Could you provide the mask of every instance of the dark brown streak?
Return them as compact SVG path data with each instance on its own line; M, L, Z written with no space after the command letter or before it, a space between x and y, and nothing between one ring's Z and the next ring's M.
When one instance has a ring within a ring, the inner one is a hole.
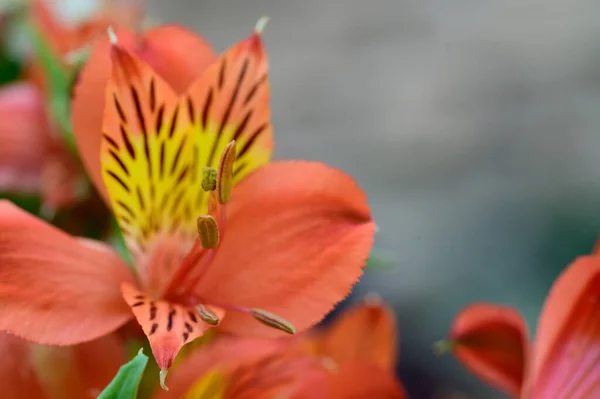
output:
M193 332L193 328L189 323L185 322L184 325L185 329L190 333Z
M157 331L158 327L158 323L153 323L151 328L151 332L150 330L149 335L151 335L155 333Z
M120 149L116 141L111 138L111 137L104 133L103 132L103 137L115 150L119 150Z
M255 131L241 149L239 153L237 155L237 159L240 159L249 149L254 142L260 135L263 132L267 129L268 125L269 124L265 123L255 130Z
M120 125L120 130L122 138L123 141L130 156L134 161L136 157L135 151L129 139L129 137L123 125Z
M168 318L167 331L171 331L173 326L173 317L175 316L176 312L176 310L175 309L171 309L168 315Z
M155 319L156 318L157 310L156 304L153 302L151 302L150 305L150 309L149 320L151 321Z
M189 338L189 334L187 332L183 332L182 337L182 339L183 343L187 342L188 336Z
M141 301L137 302L130 306L132 307L136 307L144 305L145 303L144 301Z
M198 321L196 316L194 312L189 310L188 315L192 323L197 323Z
M172 204L171 209L171 213L174 214L178 208L183 198L184 190L184 188L180 189Z
M140 205L140 208L143 212L145 209L145 203L139 186L137 186L136 189L138 200L138 201Z
M267 74L265 73L260 79L256 81L248 93L244 101L244 106L247 106L257 92L259 87L264 83L267 81Z
M117 182L123 187L123 189L129 193L130 193L130 189L120 177L112 171L108 170L106 172Z
M134 298L134 299L139 300L143 300L147 297L144 295L139 294L141 295L136 295Z
M179 109L179 107L177 107L174 112L173 115L169 132L169 138L172 138L174 134L175 130L177 126L177 121Z
M161 145L159 163L159 168L160 178L162 179L164 175L164 168L165 148L165 142L162 142Z
M152 176L152 163L150 155L149 146L149 140L146 127L145 122L144 116L142 110L138 93L135 87L131 86L131 94L135 105L136 113L143 137L144 143L144 149L147 161L148 170L148 174L151 179Z
M248 59L245 59L242 66L236 85L231 97L228 105L224 113L223 118L220 124L218 133L213 142L213 145L208 159L207 166L211 166L214 158L217 146L221 138L223 130L227 124L234 105L237 99L238 95L249 65Z
M109 150L109 152L112 157L120 166L123 172L129 177L130 175L127 167L126 166L120 158L113 150Z
M164 113L165 109L165 105L164 104L159 107L155 123L155 129L157 138L158 137L162 128L163 122Z
M213 90L211 87L210 89L205 102L202 113L202 128L205 133L207 126L209 113L211 112L212 103L213 99Z
M242 121L238 126L232 138L232 140L238 140L239 138L243 133L253 113L250 109L246 114Z
M176 185L180 185L184 179L187 175L189 171L189 166L185 166L179 175L177 179Z
M121 201L117 201L116 203L132 218L135 219L135 215L131 209L126 204Z
M155 84L154 78L151 78L150 85L150 90L149 88L150 96L150 107L153 112L155 109L156 103Z
M174 157L173 163L171 167L170 174L170 176L174 174L177 168L182 151L185 143L187 139L187 136L184 136L181 141L179 146Z
M124 112L122 107L118 99L118 97L116 93L113 93L113 98L115 106L116 109L119 115L120 120L124 123L127 124L127 119Z
M225 74L226 68L226 58L224 58L220 66L219 72L218 83L218 87L220 91L223 87Z
M194 105L192 101L191 97L188 96L187 99L187 106L188 110L189 118L192 123L194 123L195 119L195 112Z

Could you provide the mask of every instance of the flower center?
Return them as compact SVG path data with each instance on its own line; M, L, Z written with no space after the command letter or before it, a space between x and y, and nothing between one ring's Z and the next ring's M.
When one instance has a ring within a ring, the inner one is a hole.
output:
M263 309L249 308L228 304L212 302L207 298L194 297L193 292L210 267L224 235L227 218L226 213L226 206L230 198L233 182L233 169L236 153L235 141L231 141L225 148L220 160L218 169L207 167L202 170L202 189L209 194L208 209L208 215L202 215L197 219L198 235L192 248L185 257L168 284L163 295L166 299L183 303L188 306L194 306L201 319L209 324L215 325L219 323L218 317L208 306L213 305L226 310L248 313L258 321L270 327L292 334L296 333L293 325L284 319Z

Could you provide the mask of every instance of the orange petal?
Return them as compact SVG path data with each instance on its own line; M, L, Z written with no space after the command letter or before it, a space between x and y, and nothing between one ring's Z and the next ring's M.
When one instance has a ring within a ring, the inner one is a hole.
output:
M92 245L79 241L38 219L4 200L0 204L0 330L6 330L24 338L41 344L67 345L85 342L109 333L125 323L132 315L121 297L119 287L121 282L134 282L133 276L125 264L115 253L98 243Z
M112 48L113 72L107 88L100 160L103 180L111 200L113 210L121 228L126 242L138 265L147 264L140 257L150 254L158 243L177 234L181 234L181 240L191 245L197 235L197 231L189 189L193 175L193 144L189 136L190 123L187 114L178 105L176 95L164 81L153 72L151 68L119 45ZM182 246L181 257L190 249Z
M156 361L161 370L165 370L169 368L178 353L185 344L190 342L202 335L206 330L212 326L202 321L194 308L190 308L166 301L153 299L143 292L135 288L130 284L124 283L121 288L124 297L149 340ZM211 306L210 308L221 321L225 314L224 310Z
M340 171L315 162L290 161L270 163L251 174L233 189L227 226L213 263L196 289L197 296L217 303L263 309L291 321L298 331L304 330L316 323L348 294L361 275L373 242L374 226L364 193L351 178ZM231 312L221 326L225 329L246 334L283 334L259 323L246 314Z
M600 396L600 371L597 366L597 361L600 354L600 301L600 259L596 256L587 256L579 258L562 272L552 287L545 302L538 324L532 359L531 373L528 378L527 389L530 398L535 399L549 398L564 399L594 398Z
M485 303L478 303L469 306L461 311L456 318L450 333L449 340L454 354L465 367L489 383L515 398L519 397L523 382L528 350L527 333L526 324L518 312L511 308Z
M54 398L69 399L89 399L96 398L103 388L109 383L125 360L122 341L114 333L86 343L67 347L45 346L29 343L19 338L6 333L0 333L0 349L3 355L3 360L0 364L0 383L2 387L2 397L7 399L30 398L50 399Z
M142 38L122 29L115 31L120 45L128 49L147 63L178 93L183 92L207 67L215 58L215 54L204 40L194 33L182 27L176 26L162 26L149 30ZM103 104L105 99L105 87L111 74L110 47L110 40L106 37L94 44L88 60L79 75L72 105L72 119L78 148L85 166L97 189L108 203L108 196L102 181L100 165L100 151L102 132L103 108L97 104Z
M182 100L182 107L188 112L193 123L192 135L197 151L197 169L204 167L218 168L219 160L229 142L236 140L237 154L233 171L234 183L239 182L246 175L269 161L273 145L272 130L270 121L268 67L266 54L259 33L255 34L231 47L196 81L190 87ZM203 206L198 210L198 214L206 213L208 208L208 198L200 184L196 184L195 197Z
M392 309L381 301L371 300L365 300L340 314L331 325L316 333L315 338L318 352L333 359L337 364L343 364L355 361L378 365L383 370L394 372L397 350L395 317Z
M28 193L41 191L41 175L49 140L49 127L45 115L43 98L33 85L26 83L15 83L0 89L0 118L3 122L0 126L0 191L21 192Z
M169 381L169 391L158 391L153 399L184 398L192 389L196 388L202 379L208 376L212 372L217 371L222 374L237 366L257 359L261 359L280 350L281 346L276 340L223 337L209 346L196 351L177 365ZM212 373L215 378L217 373Z
M314 373L303 381L300 387L295 390L288 399L311 399L315 398L342 399L360 399L367 398L390 399L403 399L408 398L402 385L395 377L393 373L388 373L374 364L356 362L345 364L338 369L331 370L328 372Z

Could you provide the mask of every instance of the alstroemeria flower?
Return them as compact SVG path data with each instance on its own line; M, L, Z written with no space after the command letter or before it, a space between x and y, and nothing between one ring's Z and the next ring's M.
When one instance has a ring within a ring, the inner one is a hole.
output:
M271 341L266 340L221 338L206 349L197 351L179 365L171 383L171 392L158 392L155 399L182 398L212 398L216 399L269 398L277 397L300 399L327 398L343 399L356 398L378 398L401 399L406 397L403 388L394 376L397 345L395 322L391 309L379 301L366 301L344 312L330 325L313 332L309 332L295 339Z
M150 66L118 43L111 46L112 69L104 103L95 103L96 93L89 98L88 107L104 108L103 125L88 128L103 132L100 140L81 154L88 167L100 169L91 175L98 188L106 192L134 261L137 278L133 278L127 266L113 255L102 258L85 254L90 249L5 203L0 223L0 327L32 340L56 344L73 344L89 340L115 330L134 315L148 338L163 378L180 348L217 323L223 331L271 336L298 329L302 331L318 322L339 301L345 297L361 275L373 241L374 227L365 195L348 175L316 162L294 161L267 163L272 148L266 57L258 32L225 52L180 96ZM78 93L80 105L84 101L90 69L83 69ZM90 136L90 131L75 131L80 141ZM125 301L115 299L115 290L121 290Z
M21 399L25 398L48 399L94 399L110 381L125 359L121 340L114 333L90 342L68 347L45 346L31 343L6 333L0 333L0 350L4 359L0 364L0 384L3 399Z
M536 337L531 350L527 339L527 328L523 319L516 310L502 306L484 303L478 303L465 308L457 317L444 347L452 350L454 354L467 368L486 381L514 398L529 399L592 399L600 396L600 369L596 368L597 357L600 352L600 335L598 331L600 287L600 256L582 256L565 269L554 283L547 297L537 325Z

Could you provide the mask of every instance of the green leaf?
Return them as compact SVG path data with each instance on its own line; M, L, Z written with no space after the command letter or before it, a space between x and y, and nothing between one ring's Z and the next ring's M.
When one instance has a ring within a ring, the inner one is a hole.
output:
M27 33L31 41L37 62L41 63L45 79L48 84L48 96L47 101L52 114L53 121L57 124L63 139L68 148L75 154L77 154L72 127L70 120L70 93L73 80L73 75L64 65L45 39L35 27L29 22L25 22L23 26Z
M121 367L115 377L111 382L98 397L98 399L134 399L137 397L138 387L148 361L148 357L143 354L143 349L140 349L137 355L129 362Z

